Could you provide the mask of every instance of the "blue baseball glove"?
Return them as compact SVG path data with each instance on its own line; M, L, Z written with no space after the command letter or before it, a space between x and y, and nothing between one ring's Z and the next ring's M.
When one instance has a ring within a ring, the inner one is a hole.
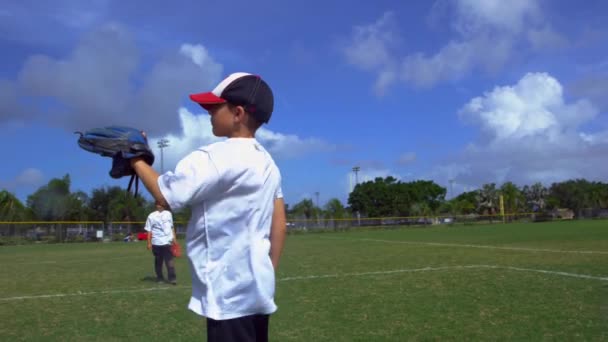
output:
M138 183L138 178L130 163L131 158L141 157L148 165L153 165L155 157L148 144L147 139L141 130L129 127L117 126L108 126L110 127L96 128L83 132L75 132L81 136L78 140L78 145L85 150L106 157L112 158L112 166L109 173L111 177L116 179L127 176L131 176L128 188L130 190L135 179L135 195L137 195Z

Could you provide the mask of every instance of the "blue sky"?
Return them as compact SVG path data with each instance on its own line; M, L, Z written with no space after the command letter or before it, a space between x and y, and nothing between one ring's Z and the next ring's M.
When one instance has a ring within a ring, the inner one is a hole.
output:
M187 100L188 93L209 90L228 73L243 71L263 75L275 92L275 110L270 124L258 133L258 139L272 152L282 172L286 202L294 204L319 192L321 205L334 196L345 202L353 179L352 166L360 166L359 180L391 175L405 181L427 178L447 187L452 178L454 194L479 187L482 183L512 181L520 185L538 182L548 183L578 177L608 182L608 99L608 26L603 19L608 15L608 5L603 1L586 1L584 7L574 1L520 0L505 1L493 0L381 1L354 3L350 1L203 1L143 2L58 0L50 2L8 0L0 6L0 130L4 148L0 173L0 186L23 199L49 180L70 173L73 190L87 191L105 185L126 186L127 179L113 180L108 175L111 161L78 149L73 131L108 125L129 125L149 131L153 148L160 137L170 139L164 160L166 171L190 150L213 141L207 115Z

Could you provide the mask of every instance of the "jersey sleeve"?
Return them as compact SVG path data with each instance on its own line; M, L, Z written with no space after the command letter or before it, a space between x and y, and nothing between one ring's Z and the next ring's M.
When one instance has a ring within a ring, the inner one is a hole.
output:
M208 152L200 150L198 150L188 155L178 163L174 171L167 172L158 178L158 183L161 192L168 203L172 210L176 210L192 203L197 203L206 199L216 191L220 184L220 178L219 173Z
M146 225L145 223L144 229L148 232L152 231L151 230L151 220L149 215L146 221Z

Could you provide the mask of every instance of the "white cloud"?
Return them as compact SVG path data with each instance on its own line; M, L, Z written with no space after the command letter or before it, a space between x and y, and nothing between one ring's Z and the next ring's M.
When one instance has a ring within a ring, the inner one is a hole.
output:
M212 68L216 68L215 72L221 72L221 66L216 64L212 57L209 54L207 49L203 46L199 44L194 45L190 44L183 44L180 49L180 53L185 56L190 58L194 63L200 67L205 67L208 63Z
M452 37L435 52L414 52L400 56L396 51L400 37L393 12L387 12L374 23L353 27L349 44L342 50L347 62L364 71L372 72L378 76L373 89L380 95L384 94L387 88L395 82L400 81L420 87L430 87L440 82L462 79L476 70L492 73L500 69L517 53L516 48L523 46L539 50L564 46L567 42L557 32L553 31L543 16L539 0L516 0L512 1L490 0L483 1L469 0L437 0L430 14L433 23L446 22L451 23Z
M479 127L483 133L479 140L469 145L460 154L434 170L433 176L444 182L455 178L458 184L477 185L487 182L495 182L499 183L510 180L520 184L530 184L538 181L548 183L570 178L605 179L604 169L608 162L608 131L586 132L582 129L595 121L598 111L590 102L584 99L567 102L561 85L558 80L546 73L528 73L513 86L499 86L481 96L471 99L460 111L460 117Z
M476 35L492 30L514 33L519 33L524 30L529 21L534 21L539 20L540 14L539 1L533 0L513 0L509 1L493 0L486 0L482 1L474 0L457 0L450 3L455 7L456 17L454 21L454 27L462 36Z
M43 173L39 169L33 168L27 168L20 173L15 179L16 186L33 186L42 184L44 177Z
M392 58L392 54L390 48L397 43L397 36L395 28L395 17L394 13L389 11L384 13L376 22L369 25L355 26L353 29L352 39L349 45L344 48L344 53L348 62L365 70L373 70L386 64L391 62Z
M29 113L19 118L44 120L52 124L71 130L82 130L100 126L119 124L141 128L154 135L178 132L178 121L175 117L175 110L189 93L208 89L221 78L223 67L212 58L203 45L185 44L161 57L141 75L139 52L131 33L121 25L108 24L85 36L74 50L64 57L56 58L44 55L30 56L24 64L16 84L9 88L13 92L0 98L0 107L17 108L16 112L25 111ZM15 120L15 116L9 114L3 121Z
M474 99L464 106L460 113L461 117L469 118L478 123L489 136L492 144L502 144L508 140L520 141L525 138L532 138L541 137L550 142L557 142L570 132L582 124L589 121L596 115L597 111L589 101L580 100L571 104L565 104L563 97L563 89L561 85L556 79L545 73L528 73L514 86L497 87L492 91Z
M411 164L415 162L417 158L416 153L412 152L408 152L403 154L398 158L397 163L397 164L403 166Z
M395 15L393 11L387 11L374 23L367 25L354 26L352 35L348 43L342 47L342 51L348 63L363 70L377 72L378 76L375 85L375 91L381 95L387 87L393 83L396 79L396 75L394 54L392 50L399 44L400 39L397 30Z
M0 188L4 188L10 191L14 191L21 188L31 188L42 185L44 182L44 174L39 169L35 168L26 168L13 178L5 181L0 181Z

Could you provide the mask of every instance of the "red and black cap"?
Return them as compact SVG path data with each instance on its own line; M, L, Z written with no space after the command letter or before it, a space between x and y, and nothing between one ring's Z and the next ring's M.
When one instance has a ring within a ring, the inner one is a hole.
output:
M207 109L214 105L226 103L243 106L247 112L259 121L263 123L268 123L272 114L274 105L274 99L272 91L268 85L260 76L242 72L237 73L233 73L223 80L210 92L191 94L190 99Z

